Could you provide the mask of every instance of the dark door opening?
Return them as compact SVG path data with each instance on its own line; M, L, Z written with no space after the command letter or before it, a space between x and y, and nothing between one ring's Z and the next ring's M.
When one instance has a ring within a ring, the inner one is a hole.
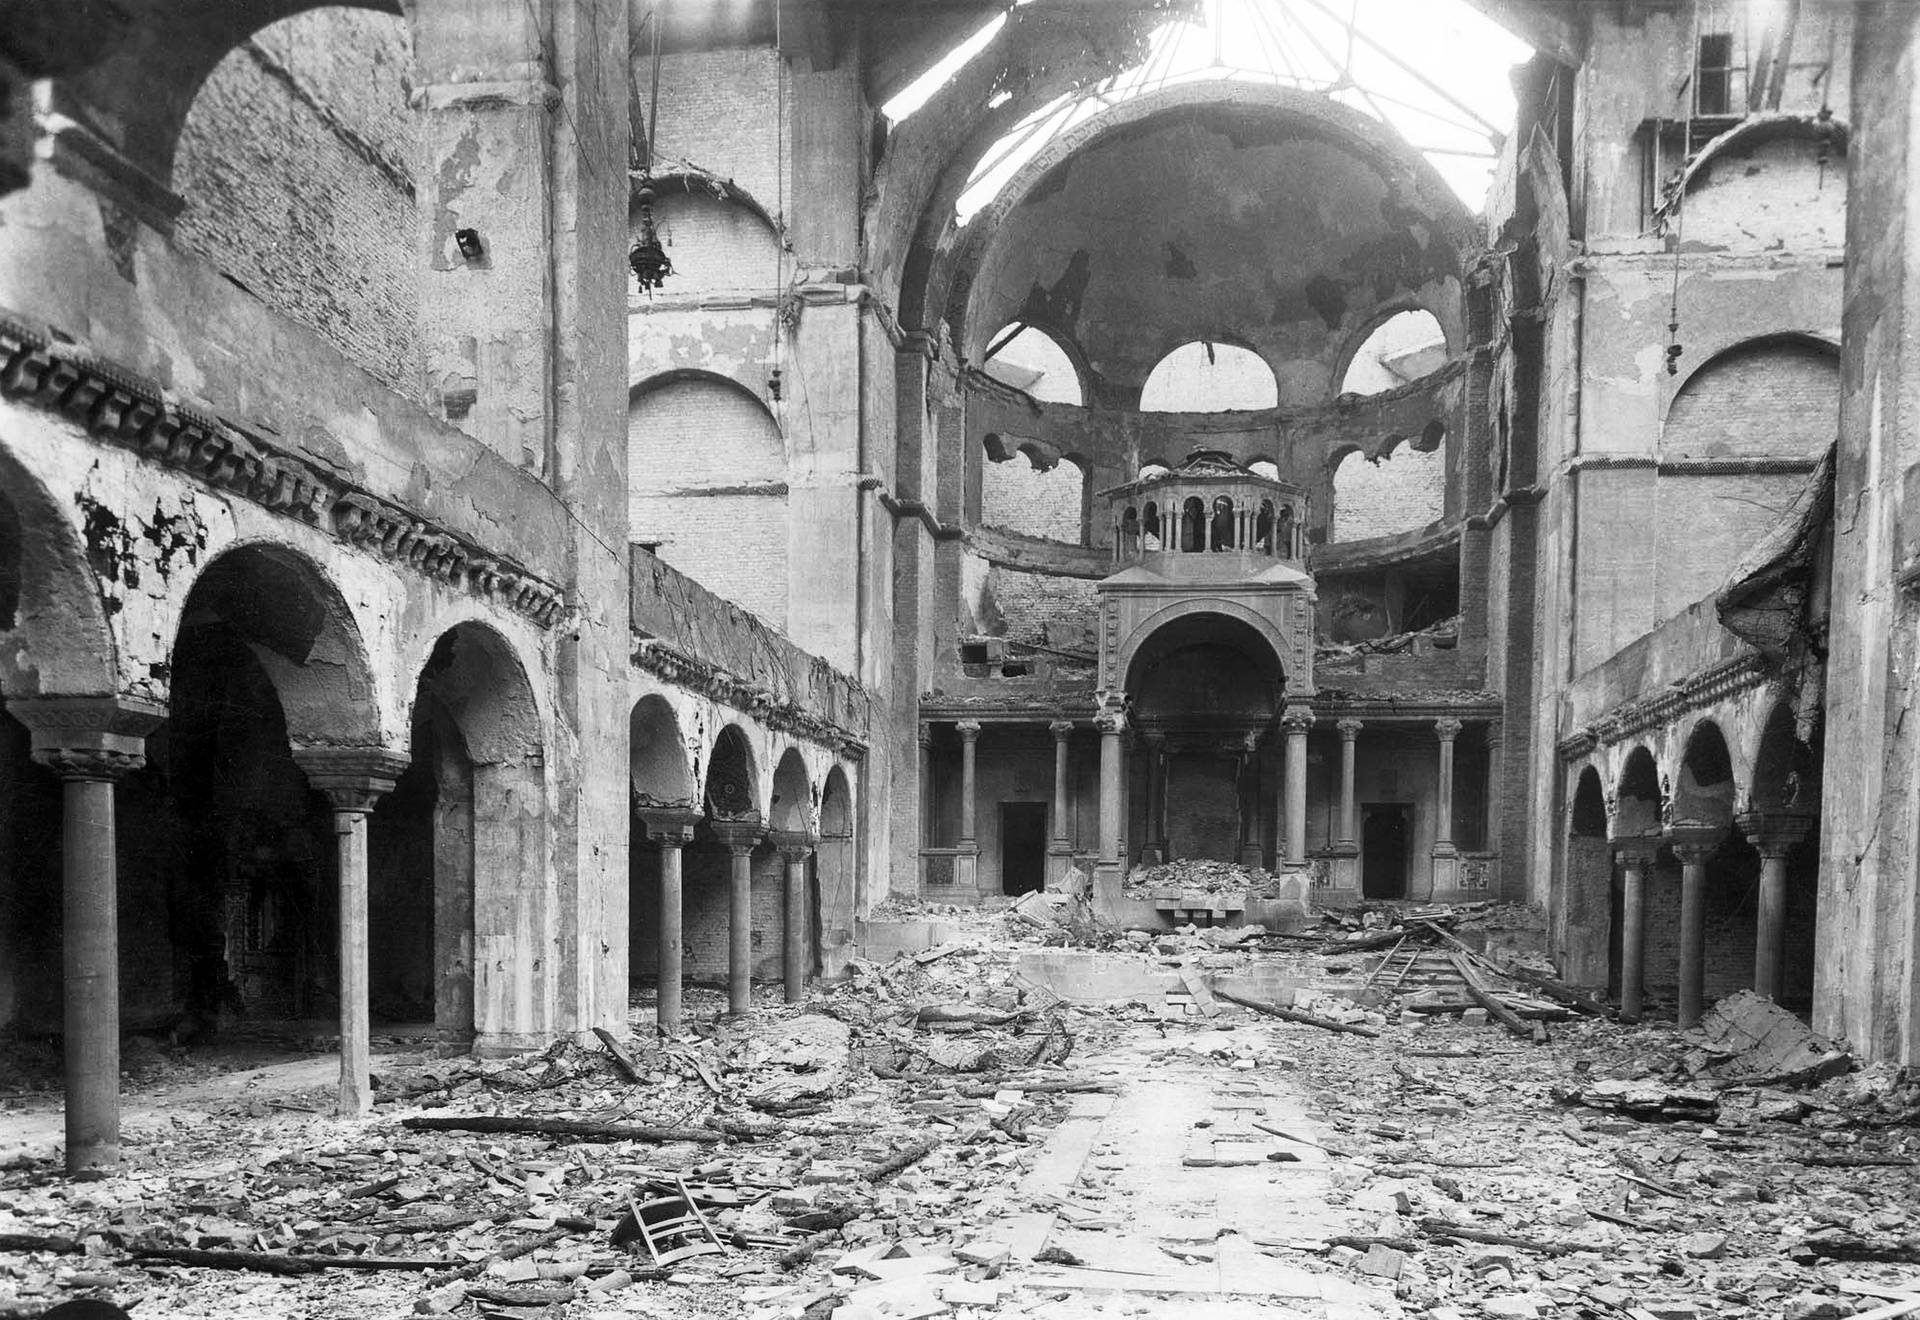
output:
M1362 891L1365 898L1397 899L1406 897L1407 860L1409 831L1406 804L1365 804L1362 809Z
M1044 888L1047 839L1047 803L1001 803L1001 882L1004 895L1017 895Z

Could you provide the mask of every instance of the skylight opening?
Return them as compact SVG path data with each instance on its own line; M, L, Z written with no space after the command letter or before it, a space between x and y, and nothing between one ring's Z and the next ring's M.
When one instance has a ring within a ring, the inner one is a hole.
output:
M1007 12L999 13L881 107L890 124L897 125L918 110L982 51L1007 22Z
M1476 212L1483 206L1502 142L1517 118L1508 70L1531 56L1533 49L1461 0L1206 0L1199 20L1172 19L1154 32L1144 62L1079 92L1061 96L1028 116L990 149L976 167L956 205L956 219L963 225L997 196L1017 172L1057 138L1102 111L1163 88L1211 80L1238 80L1316 92L1391 126L1428 160L1442 179Z

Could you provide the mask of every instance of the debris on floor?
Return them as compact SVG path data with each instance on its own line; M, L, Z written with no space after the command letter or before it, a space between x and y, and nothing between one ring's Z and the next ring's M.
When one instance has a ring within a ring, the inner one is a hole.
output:
M1475 951L1462 936L1479 909L1411 909L1326 922L1331 938L1286 939L1252 926L1112 933L1102 949L1068 948L1012 913L956 915L941 945L851 967L795 1009L762 998L750 1020L726 1019L718 991L689 988L687 1032L663 1041L640 1000L620 1055L567 1042L511 1060L385 1055L373 1120L354 1124L324 1116L324 1091L239 1087L195 1113L129 1100L125 1166L107 1181L68 1183L52 1158L22 1158L0 1173L0 1317L37 1315L63 1299L99 1297L148 1315L317 1317L414 1314L582 1320L641 1315L803 1320L1201 1313L1195 1300L1239 1298L1293 1315L1681 1320L1882 1315L1920 1294L1920 1072L1865 1068L1764 999L1729 995L1694 1032L1619 1023L1549 997L1550 966ZM1387 937L1363 952L1345 946L1354 930ZM1524 1024L1501 1026L1488 1000Z

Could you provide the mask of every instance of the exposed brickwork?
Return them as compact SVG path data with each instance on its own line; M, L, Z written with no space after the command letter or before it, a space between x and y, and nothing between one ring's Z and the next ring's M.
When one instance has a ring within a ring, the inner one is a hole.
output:
M1082 541L1082 509L1087 475L1075 464L1064 460L1045 473L1035 468L1024 454L1001 462L985 461L982 475L981 522L990 526L1078 544Z
M1746 148L1736 146L1714 158L1697 173L1685 203L1684 239L1687 246L1803 251L1839 248L1845 240L1846 153L1829 149L1823 160L1817 143L1807 138L1772 138Z
M635 542L659 541L660 559L784 631L787 615L788 516L784 449L780 432L761 406L733 387L701 380L668 384L643 395L629 415L630 531Z
M663 195L654 205L657 226L675 270L668 290L677 298L708 294L771 295L777 289L779 244L767 224L748 207L700 193Z
M277 309L319 332L366 369L410 397L420 395L416 221L412 181L418 149L404 88L409 62L404 24L400 17L329 7L270 25L225 58L204 84L182 131L172 184L187 204L175 227L177 240Z
M1345 457L1335 471L1330 540L1339 542L1412 531L1442 516L1445 488L1445 447L1426 454L1404 444L1376 466L1357 451Z
M773 213L780 197L775 174L780 158L775 139L779 56L769 47L681 53L664 61L661 73L659 139L655 155L662 162L686 160L738 183ZM645 65L636 65L636 87L645 92L651 79ZM793 115L785 116L790 134Z
M1661 438L1663 458L1696 458L1782 456L1816 457L1834 441L1838 428L1840 384L1837 360L1828 352L1804 343L1773 343L1727 353L1707 364L1688 380L1670 408Z
M1008 569L995 565L989 571L986 598L993 612L985 622L997 623L999 633L1011 639L1047 644L1047 624L1053 623L1056 639L1064 630L1070 635L1090 634L1097 621L1098 607L1094 581L1085 579L1051 576Z

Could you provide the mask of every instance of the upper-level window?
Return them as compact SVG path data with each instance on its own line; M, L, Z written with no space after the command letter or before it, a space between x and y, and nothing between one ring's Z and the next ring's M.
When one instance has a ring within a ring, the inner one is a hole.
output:
M1351 358L1337 392L1370 395L1389 390L1426 376L1446 362L1447 350L1444 332L1433 314L1420 308L1395 314L1375 328Z
M1270 408L1278 404L1278 387L1273 371L1255 352L1238 346L1203 340L1185 344L1169 352L1153 369L1143 386L1140 404L1141 411L1170 412L1208 412Z
M1067 352L1052 336L1036 327L1017 322L998 332L989 342L989 354L983 368L988 375L1041 401L1078 405L1083 403L1083 393L1077 371Z

